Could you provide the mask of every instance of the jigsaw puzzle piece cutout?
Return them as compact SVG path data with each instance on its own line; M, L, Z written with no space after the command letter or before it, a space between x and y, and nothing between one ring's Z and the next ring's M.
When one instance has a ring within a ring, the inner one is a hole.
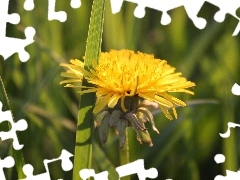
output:
M202 10L203 4L208 3L218 7L218 11L214 13L214 20L217 22L221 22L226 21L226 15L229 14L238 20L239 23L237 25L233 34L233 36L235 36L239 33L240 29L240 19L236 12L240 5L240 1L232 0L227 1L225 0L200 0L196 1L188 0L167 0L169 1L161 0L125 0L126 1L137 4L137 6L134 11L134 12L135 17L139 18L143 18L145 16L145 12L146 14L145 8L150 8L162 12L162 16L160 22L163 25L167 25L171 22L171 18L168 12L172 10L181 6L185 6L184 7L188 16L192 21L195 26L199 29L201 29L205 28L207 24L207 20L203 18L198 16L199 11ZM116 1L117 0L111 0L111 6L113 15L114 14L120 11L124 0L120 0Z
M73 164L71 160L69 159L74 155L63 149L60 156L57 158L52 159L48 160L48 159L43 161L43 162L46 172L37 175L33 175L34 168L33 167L31 164L27 164L23 166L23 171L26 176L26 178L20 180L51 180L50 175L49 169L48 165L51 163L61 160L61 166L64 171L69 171L73 168Z
M231 23L231 27L229 28L234 28L235 26L234 32L233 30L232 36L236 36L239 35L240 29L240 19L237 14L235 11L236 16L229 13L225 14L224 15L224 22L226 22L235 21ZM236 17L237 15L237 19Z
M88 178L93 177L94 179L95 180L108 180L108 172L106 171L104 171L100 173L96 174L94 169L83 169L79 171L79 175L83 180L87 180Z
M20 18L19 14L16 13L8 14L8 8L9 0L3 0L2 2L1 0L0 9L0 26L1 24L0 33L0 38L5 36L6 34L6 29L7 23L5 22L8 22L12 24L18 24L20 22Z
M138 5L137 6L134 12L134 15L138 18L143 18L145 15L145 7L150 8L162 12L162 16L160 22L163 25L167 25L171 22L171 18L168 12L172 10L181 6L184 6L189 18L193 21L194 24L197 28L202 29L206 26L206 20L202 18L197 16L198 11L200 10L204 2L204 0L193 1L181 0L171 0L167 1L161 0L144 0L140 1L136 0L125 0L129 2L135 3ZM114 14L120 11L121 8L123 3L123 0L115 1L116 0L111 0L111 6L113 15Z
M20 145L17 136L16 131L23 131L27 129L28 125L26 121L27 120L22 119L16 122L13 121L12 115L10 110L6 111L1 111L2 107L2 103L0 100L0 123L6 121L10 122L11 124L11 129L8 131L7 132L3 131L0 132L0 137L3 141L9 139L13 139L13 147L15 150L19 150L23 148L23 145Z
M221 175L217 175L214 179L215 180L239 180L240 178L240 170L239 170L236 172L228 170L226 170L226 176ZM224 155L222 154L216 154L214 158L214 159L217 164L224 163L226 159ZM230 136L230 128L234 128L238 126L239 127L240 125L235 123L229 122L228 125L228 131L224 134L224 138L226 138ZM222 137L223 137L221 133L220 135Z
M111 8L113 14L115 14L119 12L120 12L122 5L124 0L117 0L119 1L114 0L110 0Z
M34 4L34 0L25 0L24 4L24 8L26 11L30 11L34 9L35 5Z
M207 22L210 21L214 20L214 16L216 13L217 12L220 10L219 7L216 6L206 1L207 2L204 2L196 15L198 15L196 16L205 20L207 26Z
M216 180L239 180L240 178L240 171L234 172L235 171L226 170L226 176L218 175L213 179ZM222 154L216 154L214 158L215 162L219 164L220 163L224 163L225 161L225 156Z
M205 0L192 1L190 0L185 0L183 4L184 7L187 14L189 18L198 29L204 29L207 23L207 21L203 18L198 16L198 14L202 7L205 1Z
M183 5L183 1L185 0L177 0L179 1L173 0L169 0L166 4L166 1L162 0L140 0L142 1L136 0L127 0L125 1L131 2L137 4L137 6L134 11L134 16L138 18L142 18L144 17L146 13L145 8L149 8L160 11L162 12L161 23L161 24L166 25L170 23L171 22L171 18L168 13L168 11L175 8ZM123 0L117 0L119 1L113 0L111 0L111 5L112 13L115 14L120 11L123 3Z
M232 32L232 36L236 36L239 35L240 29L240 21L233 16L231 15L233 14L226 14L225 17L225 19L223 23L225 22L226 23L231 22L230 26L229 27L228 25L229 29L234 29L233 34Z
M162 16L160 22L163 25L167 25L171 22L171 18L168 12L168 11L172 10L181 6L184 6L187 14L197 28L202 29L206 26L206 20L200 17L196 17L198 12L201 8L204 2L204 0L193 1L183 0L171 0L167 1L163 0L140 0L142 1L136 0L127 0L125 1L131 2L137 4L137 6L134 11L134 13L135 17L139 18L143 18L145 15L145 8L150 8L162 12ZM111 0L111 6L113 15L114 14L120 11L124 0L120 0L116 1L117 0Z
M238 24L235 29L232 35L233 36L237 36L239 34L240 30L240 22L239 20Z
M128 164L126 164L116 168L116 172L117 171L119 175L119 180L120 180L120 178L126 176L134 174L138 174L137 175L139 179L140 180L146 180L146 178L154 179L157 178L158 174L158 170L157 172L156 168L151 168L147 170L145 169L144 164L144 160L142 159L138 159L140 160L137 160Z
M143 3L139 3L135 9L134 12L134 16L138 18L143 18L146 14L146 8L152 9L154 7L158 7L153 4L157 2L155 1L151 1L154 3L151 3L151 6L147 6L147 5ZM167 25L171 22L171 18L169 14L168 15L168 11L159 11L162 12L160 23L163 25ZM163 6L160 7L164 8Z
M234 23L235 29L232 35L233 36L237 36L240 30L240 19L238 15L237 14L237 10L239 9L240 5L240 1L232 0L227 1L223 0L209 0L209 4L210 3L218 7L219 7L219 11L216 12L214 16L214 20L219 23L228 22L232 19L237 23Z
M25 50L25 47L34 42L33 38L35 34L35 29L31 27L27 27L24 32L26 39L22 39L7 37L0 37L0 51L0 55L2 55L3 56L5 60L15 53L18 53L19 57L19 58L22 62L26 62L30 57L29 52L28 54ZM1 42L5 42L3 43L1 43Z
M61 22L65 22L67 19L67 13L64 11L60 11L56 12L55 9L56 0L48 0L48 19L49 21L54 20L59 20Z
M225 156L222 154L216 154L214 158L214 159L217 164L221 163L224 163L225 161Z
M24 173L26 176L26 178L24 179L19 179L22 180L51 180L50 177L49 171L47 171L44 173L39 174L37 175L33 175L33 171L34 169L32 165L30 164L25 164L22 169Z
M71 7L75 9L80 8L81 4L81 0L71 0L70 5Z
M240 7L240 1L232 0L227 0L229 1L223 0L208 0L208 2L218 7L219 7L219 11L215 14L214 19L218 22L220 23L224 21L225 19L226 14L230 14L234 17L238 19L238 16L236 14L237 9Z
M232 36L236 36L239 32L240 28L240 24L238 19L231 14L227 13L228 14L224 14L224 20L223 22L219 22L215 20L215 17L218 12L222 10L217 6L208 2L205 2L202 7L198 14L198 16L205 18L207 21L211 21L214 20L214 22L219 23L223 23L227 24L228 26L229 28L229 23L228 25L227 23L231 22L231 26L232 28L236 27Z
M14 159L10 156L7 157L2 160L0 157L0 179L2 180L6 180L5 175L3 169L4 168L9 168L13 167L15 163Z
M240 178L240 170L239 170L236 172L228 170L226 170L226 176L218 175L213 179L216 180L239 180Z
M44 165L48 170L48 165L46 165L55 161L61 160L61 166L64 171L69 171L73 168L73 164L71 160L70 161L70 157L73 157L73 154L70 153L64 149L63 149L60 156L57 158L49 160L44 160Z
M9 37L6 37L6 30L7 24L8 22L12 24L17 24L20 22L20 18L19 14L16 13L8 14L9 0L3 0L1 1L0 2L0 49L0 55L2 55L5 60L9 57L15 53L19 53L18 54L19 57L22 62L26 62L30 57L29 54L25 51L25 47L30 44L34 42L33 37L35 34L35 29L32 27L27 27L24 32L26 39L21 39Z
M226 132L224 133L219 133L222 138L228 138L229 137L231 132L231 128L240 127L240 124L235 123L231 122L228 122L228 128Z
M56 12L55 10L56 0L48 0L48 19L49 21L54 20L59 20L61 22L65 22L67 19L67 13L64 11L60 11ZM73 8L79 8L81 5L81 1L79 0L71 0L70 5Z
M231 91L232 93L233 94L239 96L240 96L240 87L236 82L232 87Z
M24 9L28 11L32 11L33 10L35 6L34 4L34 0L25 0L24 5ZM81 0L71 0L70 5L72 8L76 9L80 7L81 5ZM63 20L64 20L65 16L66 15L61 13L60 15L60 20ZM51 10L53 10L55 13L55 3L53 8L53 6L50 7L52 7ZM62 14L64 16L63 19L61 19ZM52 2L51 0L51 4L53 4ZM57 19L58 21L59 19L59 18Z
M20 145L16 134L16 131L22 131L26 130L28 125L27 126L27 122L23 119L20 120L15 123L12 121L8 121L10 122L12 127L10 131L6 132L0 132L0 136L3 141L11 138L13 139L13 147L15 150L19 150L23 148L23 145Z

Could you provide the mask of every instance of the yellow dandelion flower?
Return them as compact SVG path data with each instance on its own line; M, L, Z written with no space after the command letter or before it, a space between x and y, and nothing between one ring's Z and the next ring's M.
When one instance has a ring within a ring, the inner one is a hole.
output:
M185 106L186 104L182 101L168 94L168 92L185 92L190 94L194 93L186 89L196 85L192 82L188 81L183 77L181 77L182 73L174 73L175 68L167 64L167 61L158 59L154 59L154 56L138 52L136 55L133 51L127 50L122 50L120 51L112 50L108 53L101 53L98 65L94 64L92 69L89 72L83 69L84 63L78 60L70 60L70 64L60 64L63 66L67 67L68 71L61 74L61 75L70 79L62 81L61 84L68 83L66 87L76 87L72 83L81 82L84 74L85 78L91 83L95 85L95 87L88 87L76 86L77 87L86 88L87 90L78 91L81 93L96 92L98 100L93 111L94 115L102 110L106 105L110 108L113 108L121 98L121 104L122 110L126 112L127 110L123 103L125 98L131 96L138 96L150 101L157 102L165 115L170 119L172 119L168 111L170 107L173 111L176 118L177 115L173 104L180 106Z
M96 92L97 100L93 112L95 115L105 111L106 108L114 110L112 114L116 117L115 109L122 111L117 117L117 122L112 124L116 125L119 119L128 119L138 132L139 128L143 132L145 129L143 123L139 121L143 115L149 117L148 119L152 124L154 129L158 132L155 127L151 113L144 107L138 107L138 100L142 98L149 101L158 103L158 104L162 111L168 119L173 120L172 116L167 109L172 109L175 119L177 116L175 106L187 106L184 102L169 94L169 92L183 92L191 94L195 94L193 92L187 89L196 85L194 83L185 79L180 72L175 73L175 68L169 65L166 60L156 59L151 55L139 52L135 53L129 50L119 50L121 51L111 50L112 51L100 54L99 64L93 63L92 68L88 71L83 68L84 64L78 60L70 60L70 64L60 64L68 69L67 71L62 73L61 75L69 79L60 82L60 84L67 84L66 87L78 87L82 89L78 93L85 93ZM94 87L89 87L77 86L76 83L80 83L84 77L90 83L94 85ZM140 139L145 140L141 137L141 133L139 130L138 134ZM107 116L110 121L112 116L109 116L104 113L106 118Z

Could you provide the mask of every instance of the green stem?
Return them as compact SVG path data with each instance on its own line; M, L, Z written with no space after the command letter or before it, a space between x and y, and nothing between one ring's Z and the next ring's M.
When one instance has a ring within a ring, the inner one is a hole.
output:
M11 149L12 153L12 155L15 161L15 165L18 176L18 179L22 179L26 177L25 176L22 170L22 168L25 163L23 155L22 150L15 150L12 145ZM10 110L11 111L10 105L5 88L1 76L0 77L0 102L2 98L3 104L3 108L6 107L6 109ZM12 129L11 128L11 124L12 123L8 122L8 130ZM19 139L18 136L17 131L16 134L18 139ZM15 122L13 116L12 114L13 121Z
M239 152L236 144L237 140L237 136L236 131L232 130L231 129L231 133L229 137L223 140L223 154L227 157L225 162L223 165L223 171L224 173L226 169L233 171L238 171L239 163L236 157L237 157ZM230 87L231 86L229 78L224 81L225 87L223 87L222 94L222 121L224 128L223 133L226 129L226 125L229 123L227 122L235 122L236 120L236 118L234 116L234 96L230 95L228 87Z
M120 151L120 163L121 165L128 164L129 162L129 144L128 140L129 142L128 133L128 129L126 129L126 141L124 146ZM127 177L122 177L121 180L130 180L130 176L125 176Z
M91 93L81 95L80 100L80 109L78 115L78 119L76 136L76 140L74 160L73 179L76 180L80 179L79 171L83 169L91 169L92 159L92 139L94 119L92 111L95 100L95 96ZM89 28L86 48L85 59L85 64L84 68L88 70L91 68L92 61L98 61L101 50L102 35L103 27L104 14L105 0L94 0L92 8L90 23ZM90 86L87 81L84 78L82 84L84 86Z

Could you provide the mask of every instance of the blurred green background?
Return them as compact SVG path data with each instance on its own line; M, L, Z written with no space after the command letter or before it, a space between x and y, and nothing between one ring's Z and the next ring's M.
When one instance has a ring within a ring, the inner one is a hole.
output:
M207 19L207 27L203 30L197 29L187 15L183 7L178 8L168 12L172 18L171 24L164 26L159 23L162 13L151 9L146 9L146 14L144 18L138 20L133 14L136 4L124 2L121 11L113 16L109 0L106 0L106 7L102 46L102 51L108 51L112 49L129 49L154 54L156 58L165 59L188 79L196 83L194 96L179 93L173 94L188 103L187 107L177 109L179 119L170 121L161 113L157 110L153 110L156 126L161 132L157 134L149 128L149 132L153 140L153 148L146 144L140 145L136 138L134 129L129 129L130 162L140 159L144 159L146 169L154 167L158 170L158 179L190 180L207 179L212 179L219 174L225 175L226 169L234 171L239 170L240 140L240 128L231 129L231 136L225 140L218 134L226 132L228 122L240 123L240 98L231 94L231 89L234 83L240 83L240 56L239 52L240 44L239 36L231 37L238 21L229 15L223 23L216 23L212 17L219 9L206 3L198 15ZM59 76L63 70L58 63L67 62L72 58L82 59L84 55L92 3L92 1L82 1L82 6L78 9L72 9L69 1L57 1L56 6L57 11L63 10L67 12L68 17L66 22L62 23L58 21L47 21L47 1L35 1L35 10L28 12L23 9L24 0L10 0L9 13L16 12L21 15L21 22L17 25L8 24L7 31L7 36L25 39L23 31L25 27L32 26L36 29L35 42L25 48L32 57L25 63L21 63L16 53L5 61L0 56L0 74L3 80L8 95L15 120L26 119L28 123L28 130L19 133L21 142L24 146L23 150L25 162L34 165L34 175L45 172L42 160L56 158L61 154L62 148L74 154L75 134L78 108L79 96L74 90L65 88L58 83L63 79ZM109 169L110 179L114 179L114 169L121 164L118 145L118 139L112 130L109 136L109 140L103 148L99 143L98 129L94 134L95 139L93 149L93 167L97 173ZM51 179L61 178L66 179L72 179L72 172L64 172L61 168L60 161L50 165ZM0 141L0 157L2 158L10 154L9 141ZM219 153L226 155L226 162L218 165L214 160L214 156ZM5 170L8 179L17 179L14 168ZM136 175L131 175L132 180L138 179ZM5 122L0 124L4 130Z

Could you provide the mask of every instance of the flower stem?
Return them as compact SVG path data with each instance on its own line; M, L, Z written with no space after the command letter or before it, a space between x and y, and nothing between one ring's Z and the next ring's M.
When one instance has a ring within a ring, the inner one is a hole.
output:
M25 178L25 176L22 170L23 165L25 164L23 155L22 150L15 150L12 146L11 152L13 157L15 161L15 165L18 176L18 180L19 179ZM3 109L11 110L10 105L5 88L1 76L0 77L0 101L4 102L3 103ZM11 124L9 121L8 125L9 131L11 128ZM17 137L18 137L17 131L16 133ZM13 120L14 122L14 119L12 115Z
M129 142L128 135L128 127L126 130L126 141L124 146L120 151L120 163L121 165L128 164L129 162L129 145L128 140ZM125 176L127 177L122 177L121 180L130 180L130 176Z
M79 171L83 169L91 169L92 159L92 139L94 119L92 111L92 108L95 102L95 98L93 94L89 93L90 94L85 94L81 95L80 100L78 116L77 128L76 137L75 152L74 157L73 180L80 180ZM98 61L101 50L102 35L104 14L105 0L94 0L93 3L90 22L87 41L86 47L84 67L87 71L91 67L92 61ZM90 86L84 78L82 84L84 86Z

